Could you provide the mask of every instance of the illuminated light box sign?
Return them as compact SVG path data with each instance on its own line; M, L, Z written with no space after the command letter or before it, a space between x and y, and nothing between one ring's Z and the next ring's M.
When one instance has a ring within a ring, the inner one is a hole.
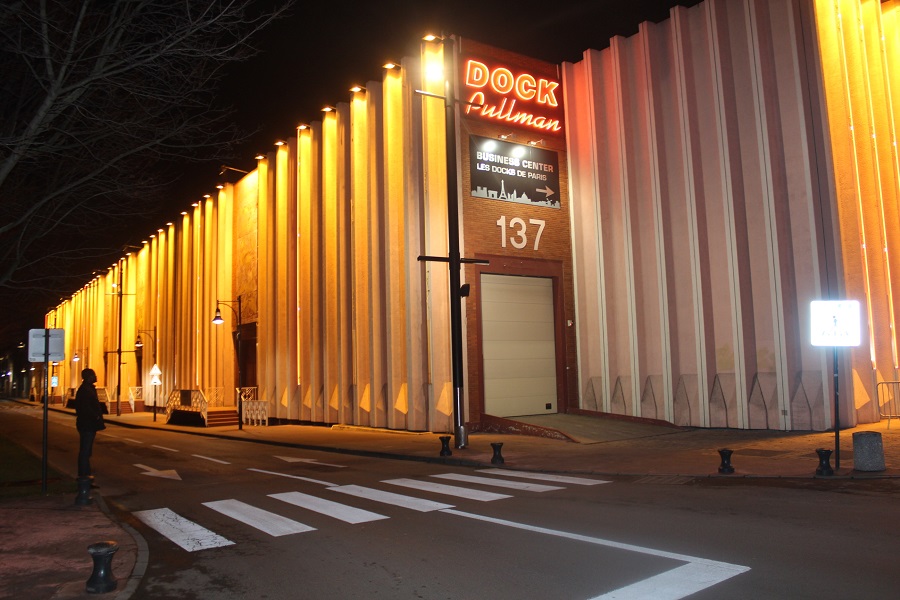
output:
M481 118L507 126L522 127L536 132L563 134L563 110L560 103L562 92L559 81L554 77L514 68L482 58L470 57L461 60L461 78L466 104L463 112L468 116Z
M859 346L861 341L860 308L859 302L855 300L840 300L836 301L812 301L810 305L811 321L811 345L816 346L829 346L833 347L854 346Z
M554 208L560 209L558 156L556 152L525 145L512 143L476 136L470 136L470 159L471 193L472 197Z

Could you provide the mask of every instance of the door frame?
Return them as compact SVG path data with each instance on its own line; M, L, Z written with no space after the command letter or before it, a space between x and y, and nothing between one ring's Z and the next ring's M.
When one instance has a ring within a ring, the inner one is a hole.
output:
M475 258L481 260L488 260L490 264L472 264L472 278L466 277L466 281L470 286L469 302L467 302L467 336L475 349L474 357L471 353L468 367L470 396L469 401L469 420L478 423L483 422L485 402L481 274L515 276L540 277L552 279L552 286L554 325L554 340L556 361L557 414L568 412L566 357L564 285L563 280L564 272L562 260L531 259L476 253ZM466 265L467 271L470 265Z

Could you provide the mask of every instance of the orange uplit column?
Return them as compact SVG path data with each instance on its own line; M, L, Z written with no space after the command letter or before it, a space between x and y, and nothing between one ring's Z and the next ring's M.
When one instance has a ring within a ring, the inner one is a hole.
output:
M371 330L372 322L371 305L372 281L370 277L372 262L377 258L370 253L370 226L372 215L370 211L369 164L369 149L368 90L355 89L350 105L351 146L350 151L350 194L351 228L350 254L352 301L352 340L354 389L356 397L352 399L355 413L353 423L361 425L370 425L372 421L372 393Z
M458 198L448 201L452 177L453 192L456 196L456 172L448 173L448 153L451 149L447 135L454 136L452 147L452 159L455 166L455 121L447 119L455 113L454 99L445 95L453 93L453 42L449 38L440 43L425 43L422 47L422 90L431 95L422 98L423 141L425 182L423 192L425 232L424 255L431 257L450 257L450 274L446 263L430 261L425 263L427 286L428 353L431 394L428 404L427 423L416 410L411 415L410 429L429 428L434 431L447 431L454 413L454 385L452 337L451 332L455 316L451 301L453 281L459 278ZM465 432L462 428L457 434L456 445L461 448L467 446ZM460 413L458 426L464 425L464 417ZM452 216L447 212L450 206L456 207ZM451 218L455 219L456 227L451 227Z
M298 419L310 421L320 421L322 413L321 398L318 391L322 383L321 289L320 284L320 226L321 220L318 192L320 188L318 153L314 151L321 136L320 126L316 124L315 129L306 126L298 130L297 141L298 164L297 169L297 218L298 240L297 253L298 269L297 290L298 310L297 339L298 373L300 388L300 406Z
M384 165L384 220L385 254L384 267L386 294L386 393L387 399L386 426L395 429L407 429L414 362L421 359L424 351L421 328L410 328L410 312L413 306L420 306L419 288L409 278L411 254L414 261L419 239L411 240L409 236L418 230L408 224L416 219L409 213L416 210L418 204L408 200L410 193L409 161L411 154L409 104L402 74L405 69L386 69L383 82L383 126L385 131L396 132L392 135L385 135L383 141Z
M818 0L815 4L819 49L824 67L822 75L826 99L843 268L844 295L849 298L865 299L865 318L869 343L852 352L851 360L854 402L857 412L849 423L873 421L879 419L875 385L879 380L896 379L896 343L893 318L897 301L892 297L895 277L900 266L892 256L892 243L896 237L897 193L895 175L896 150L890 137L895 136L895 127L889 124L895 111L889 88L890 62L884 62L880 28L890 20L880 21L881 11L892 11L890 4L884 6L876 0ZM896 34L885 30L886 39Z

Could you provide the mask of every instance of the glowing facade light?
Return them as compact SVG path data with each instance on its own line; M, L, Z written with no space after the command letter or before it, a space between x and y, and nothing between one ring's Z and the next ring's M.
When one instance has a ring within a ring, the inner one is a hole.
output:
M348 89L352 92L354 93L358 93L363 91L366 89L362 86L358 85L354 85Z
M282 140L276 140L274 143L274 145L278 147L283 146L287 143L286 142Z
M389 61L383 64L383 68L388 69L395 69L400 68L400 64L392 61Z
M264 160L266 157L262 154L257 154L255 157L256 160Z
M220 309L217 307L215 311L215 314L213 320L212 318L212 323L219 325L224 323L224 319L222 317Z
M435 41L441 39L440 37L430 33L425 35L422 39L429 42Z
M320 110L323 112L327 113L335 111L335 109L333 106L327 105Z

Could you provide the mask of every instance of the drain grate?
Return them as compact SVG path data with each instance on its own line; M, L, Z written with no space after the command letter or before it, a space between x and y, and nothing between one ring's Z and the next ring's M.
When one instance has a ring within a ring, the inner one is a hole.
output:
M635 481L634 483L643 484L677 485L685 484L692 481L694 479L688 476L668 475L652 475L650 476L646 476Z

